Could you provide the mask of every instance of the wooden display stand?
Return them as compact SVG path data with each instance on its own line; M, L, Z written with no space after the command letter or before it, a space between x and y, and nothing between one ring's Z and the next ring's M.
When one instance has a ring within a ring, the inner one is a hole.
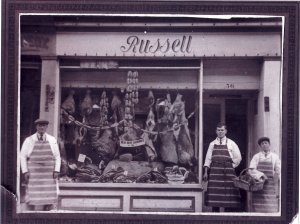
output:
M201 184L150 184L132 183L128 184L124 183L85 183L59 182L59 188L60 188L58 209L61 210L94 211L117 211L122 213L127 212L139 213L142 212L186 212L190 213L195 212L201 212L202 208L202 193L203 189Z

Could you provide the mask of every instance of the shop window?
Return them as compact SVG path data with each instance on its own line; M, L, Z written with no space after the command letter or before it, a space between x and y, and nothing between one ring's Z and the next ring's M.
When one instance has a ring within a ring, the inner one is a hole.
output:
M63 160L62 179L66 181L76 182L115 183L172 183L176 184L199 183L198 176L198 140L199 132L198 121L198 109L199 101L197 85L198 72L193 71L186 75L186 83L189 88L174 89L174 80L181 77L183 72L165 71L140 71L121 71L118 77L121 83L114 83L115 88L109 88L109 83L104 82L110 78L104 78L99 86L86 86L82 81L74 87L68 86L68 82L74 84L74 80L66 78L71 74L62 74L63 86L61 90L61 109L60 128L61 148ZM168 82L166 77L173 77L168 88ZM155 80L147 79L157 73ZM108 77L109 72L106 72L102 77ZM101 74L97 74L97 79L101 79ZM87 82L91 82L86 75ZM90 77L96 77L92 73Z

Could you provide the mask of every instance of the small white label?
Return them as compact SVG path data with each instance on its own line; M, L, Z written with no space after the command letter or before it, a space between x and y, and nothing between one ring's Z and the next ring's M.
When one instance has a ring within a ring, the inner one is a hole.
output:
M78 161L83 163L85 161L86 155L82 154L79 154L78 159Z

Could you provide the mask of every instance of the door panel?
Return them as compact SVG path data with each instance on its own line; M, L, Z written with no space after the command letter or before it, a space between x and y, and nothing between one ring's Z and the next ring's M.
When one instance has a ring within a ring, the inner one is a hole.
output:
M246 168L247 164L247 152L248 152L247 148L248 142L247 138L248 134L247 113L247 99L225 99L226 109L226 121L228 132L227 136L235 142L238 146L241 152L242 160L238 167L235 170L238 176L242 170ZM241 190L242 206L241 210L236 211L245 211L247 204L247 195L245 191Z

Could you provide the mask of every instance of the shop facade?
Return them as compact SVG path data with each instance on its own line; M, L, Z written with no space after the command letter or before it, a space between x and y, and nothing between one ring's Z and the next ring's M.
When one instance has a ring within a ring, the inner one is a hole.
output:
M20 123L21 142L34 131L33 122L39 116L49 119L48 132L57 138L60 145L61 154L64 161L59 184L60 191L58 209L63 210L132 212L177 212L190 213L211 211L204 204L205 191L202 181L202 168L209 143L216 137L215 132L216 124L221 121L228 125L228 136L238 144L242 157L242 162L236 170L238 174L248 166L251 159L258 150L257 139L263 136L269 136L272 142L272 149L281 156L281 98L282 24L280 18L233 18L228 20L200 18L127 17L77 16L39 16L21 15ZM242 208L236 212L251 212L251 196L244 191ZM72 169L81 168L87 164L91 169L82 170L83 174L72 173Z

